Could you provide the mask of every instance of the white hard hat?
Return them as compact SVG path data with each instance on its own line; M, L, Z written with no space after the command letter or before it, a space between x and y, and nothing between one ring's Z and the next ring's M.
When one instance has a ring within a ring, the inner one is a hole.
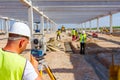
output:
M26 23L19 22L15 22L11 28L10 27L9 33L17 34L20 35L25 36L30 38L30 30L28 26L29 25L24 24Z
M85 34L85 31L83 29L82 34Z

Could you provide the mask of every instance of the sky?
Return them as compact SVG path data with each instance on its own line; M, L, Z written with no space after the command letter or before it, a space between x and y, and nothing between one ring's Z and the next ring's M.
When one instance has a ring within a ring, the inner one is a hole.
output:
M107 16L99 18L99 27L108 26L109 28L109 22L110 24L109 20L109 16ZM112 17L113 20L111 21L113 21L112 26L120 26L120 11L119 13L113 14ZM79 24L60 24L56 27L61 28L62 26L63 25L67 28L75 28L76 26L76 28L80 27L80 24ZM97 19L93 20L92 19L91 24L92 28L97 27ZM86 26L88 29L89 25L89 22L86 22ZM2 24L1 26L2 21L0 19L0 31L2 28L1 29ZM11 21L10 24L11 25L15 22L13 21ZM84 24L83 23L83 25L84 25ZM45 26L46 26L46 25L45 24Z

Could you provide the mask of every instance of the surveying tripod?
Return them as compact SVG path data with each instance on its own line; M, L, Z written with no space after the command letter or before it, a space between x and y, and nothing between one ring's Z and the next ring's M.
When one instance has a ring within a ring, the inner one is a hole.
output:
M45 63L44 56L46 55L44 55L39 57L37 58L36 58L39 64L38 68L41 76L43 76L43 70L45 70L49 76L51 80L56 80L56 79L53 73L52 72L52 71L49 66Z

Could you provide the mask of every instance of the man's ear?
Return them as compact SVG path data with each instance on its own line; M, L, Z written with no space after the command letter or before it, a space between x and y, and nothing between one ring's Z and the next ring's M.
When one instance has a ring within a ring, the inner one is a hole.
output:
M19 43L19 47L20 49L23 45L25 41L24 39L21 39Z

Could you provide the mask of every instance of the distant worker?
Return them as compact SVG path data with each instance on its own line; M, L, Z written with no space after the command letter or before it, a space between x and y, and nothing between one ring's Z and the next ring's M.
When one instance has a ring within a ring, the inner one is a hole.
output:
M60 33L61 35L61 30L59 28L57 31L57 38L55 39L59 40L61 39ZM58 39L58 38L59 38L60 39Z
M81 35L80 33L80 54L85 54L85 50L86 42L87 37L85 31L82 31Z
M74 41L76 39L75 34L75 29L73 28L71 33L72 35L72 41Z
M79 31L75 30L75 39L79 38L78 37L78 32Z
M64 32L66 32L66 30L63 24L61 28L61 33Z
M19 55L20 54L25 50L28 43L29 43L30 35L30 31L29 27L25 24L21 22L15 22L11 28L9 32L8 42L7 43L5 47L1 49L0 50L0 80L41 80L41 77L40 76L37 68L38 64L36 60L32 57L31 62L30 62L26 59Z

